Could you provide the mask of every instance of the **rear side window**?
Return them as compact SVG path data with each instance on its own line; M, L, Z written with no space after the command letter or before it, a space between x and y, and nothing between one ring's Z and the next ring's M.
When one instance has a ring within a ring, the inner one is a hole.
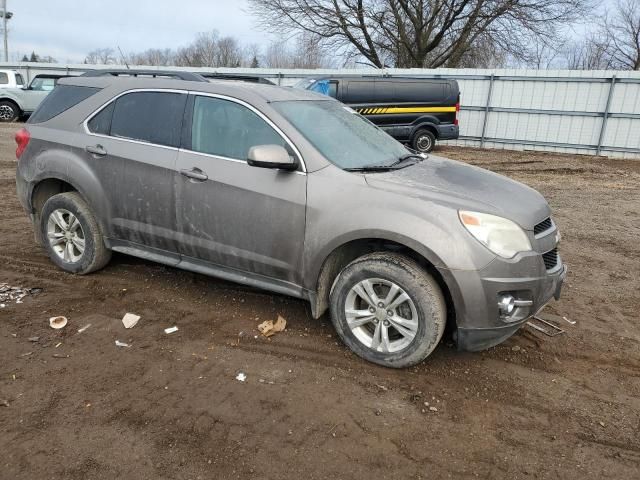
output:
M187 98L187 94L164 92L134 92L122 96L115 101L110 128L110 135L130 139L142 141L172 147L178 147L180 143L182 123ZM106 120L102 119L99 125L95 124L93 128L103 128Z
M67 85L59 85L45 98L37 109L30 117L28 123L41 123L51 119L83 101L101 90L98 88Z
M17 86L18 85L24 85L24 81L22 75L20 74L16 74L15 77Z
M0 73L0 84L8 84L9 82L8 75L5 73Z

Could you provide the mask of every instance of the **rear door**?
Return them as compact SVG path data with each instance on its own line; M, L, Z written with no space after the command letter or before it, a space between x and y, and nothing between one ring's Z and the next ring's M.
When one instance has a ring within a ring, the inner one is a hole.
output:
M94 165L102 184L112 185L110 212L110 236L116 239L157 249L177 254L175 203L173 183L173 174L177 158L185 107L188 96L186 92L164 90L160 91L134 91L123 94L106 106L86 123L88 131L86 150L87 161Z
M184 149L179 154L175 181L176 189L178 227L181 233L180 250L185 257L184 262L203 261L234 269L266 276L297 285L301 284L301 266L304 241L306 198L306 175L302 171L294 172L253 167L246 163L248 151L253 145L280 144L295 155L293 147L261 113L244 103L228 97L191 95L189 111L191 123L185 134Z

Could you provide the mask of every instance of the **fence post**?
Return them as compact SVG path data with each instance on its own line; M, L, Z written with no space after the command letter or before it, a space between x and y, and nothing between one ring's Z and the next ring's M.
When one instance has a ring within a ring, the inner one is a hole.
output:
M492 73L490 77L490 81L485 110L481 137L480 148L484 147L486 130L487 124L490 105L492 97L492 93L494 82L494 74Z
M596 152L596 155L600 156L602 149L602 145L606 131L606 128L609 115L610 107L616 80L616 75L614 74L611 79L611 81L604 113L599 136Z

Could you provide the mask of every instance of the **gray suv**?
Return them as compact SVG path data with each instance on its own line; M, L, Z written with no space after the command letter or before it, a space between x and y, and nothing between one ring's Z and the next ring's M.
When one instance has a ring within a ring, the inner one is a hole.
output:
M35 235L54 263L67 272L86 274L105 267L114 251L308 300L315 318L328 311L342 341L364 359L389 367L405 367L422 361L434 350L447 328L460 349L477 350L493 346L509 337L553 297L558 298L566 270L556 250L560 237L546 200L535 190L489 171L439 157L416 155L340 102L312 92L224 80L208 82L196 76L179 78L80 77L63 79L17 135L17 191L22 204L34 223Z

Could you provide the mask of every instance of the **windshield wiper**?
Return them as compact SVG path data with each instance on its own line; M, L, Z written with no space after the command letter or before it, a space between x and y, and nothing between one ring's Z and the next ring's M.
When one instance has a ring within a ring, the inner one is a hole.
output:
M417 163L418 163L424 160L425 158L424 156L420 154L410 153L409 154L403 155L396 161L389 166L394 167L396 167L404 163L409 160L413 159L418 161L410 165Z
M398 167L387 165L370 165L368 166L345 168L343 169L344 171L353 172L386 171L393 170Z
M382 165L371 165L359 167L344 168L345 171L353 172L382 171L398 170L415 164L420 162L424 160L423 156L419 154L407 154L397 158L399 159L390 164ZM405 164L408 160L413 160L417 160L413 163Z

